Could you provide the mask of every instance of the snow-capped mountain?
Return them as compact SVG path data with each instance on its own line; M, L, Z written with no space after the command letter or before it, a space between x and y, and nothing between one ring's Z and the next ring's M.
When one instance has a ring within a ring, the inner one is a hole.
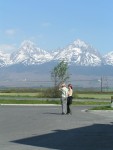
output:
M105 65L112 65L113 67L113 52L111 52L106 55L102 57L99 53L99 51L94 48L89 44L83 41L78 39L64 48L60 49L57 49L57 50L50 53L37 47L33 42L29 41L25 41L23 42L18 50L11 54L6 54L1 51L0 52L0 67L11 66L11 65L20 64L24 64L25 66L34 65L39 65L50 62L55 62L63 60L67 61L70 65L79 66L100 66L104 64Z
M13 62L13 64L17 64L22 63L26 65L40 64L50 61L52 58L52 56L47 52L41 49L36 47L36 46L33 42L29 41L24 41L21 45L18 51L14 53L11 55L11 59Z
M113 67L113 51L110 52L104 56L103 55L104 64L107 65L112 65Z
M53 67L57 65L59 61L63 60L67 61L70 66L69 65L69 70L72 79L75 79L75 75L79 77L80 76L84 78L84 76L88 78L91 76L95 77L106 76L113 76L113 52L111 52L104 56L101 56L98 51L89 44L85 42L80 40L75 41L64 48L60 49L57 49L57 50L50 53L44 50L37 47L34 43L30 41L26 41L22 42L21 46L14 52L16 53L8 54L2 52L4 51L0 51L0 81L1 85L0 86L21 86L19 87L26 86L38 86L42 85L42 81L41 83L37 82L28 82L31 81L38 81L51 80L50 78L50 74ZM46 83L44 83L44 87Z
M0 67L6 66L7 65L12 64L12 62L10 58L10 54L7 54L1 51L0 52Z
M83 66L96 66L101 65L101 57L98 51L91 46L87 44L83 41L79 40L77 40L75 41L67 47L61 50L55 55L54 60L64 60L68 62L70 63L68 64L73 64Z

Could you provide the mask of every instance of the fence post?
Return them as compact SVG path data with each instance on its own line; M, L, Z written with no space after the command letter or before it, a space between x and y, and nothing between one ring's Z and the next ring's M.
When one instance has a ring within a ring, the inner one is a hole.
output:
M113 109L113 96L111 96L111 106Z

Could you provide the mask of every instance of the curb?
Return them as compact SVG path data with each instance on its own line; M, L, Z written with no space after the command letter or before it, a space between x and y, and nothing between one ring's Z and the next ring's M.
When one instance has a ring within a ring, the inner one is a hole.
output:
M53 104L0 104L0 106L59 106L61 105Z
M84 109L86 110L82 110L82 112L113 112L113 110L92 110Z

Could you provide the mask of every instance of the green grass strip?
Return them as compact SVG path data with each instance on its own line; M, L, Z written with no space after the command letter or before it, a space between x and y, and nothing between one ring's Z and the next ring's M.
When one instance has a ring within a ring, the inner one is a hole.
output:
M0 104L59 104L59 101L55 101L54 99L54 101L50 101L46 100L45 101L39 100L0 100Z
M61 104L60 101L61 100L0 100L0 104ZM90 101L73 101L72 105L110 105L110 102L104 102Z
M113 108L110 106L96 106L98 107L94 107L89 110L113 110Z
M73 101L73 105L109 105L111 103L109 102L105 102L91 101Z

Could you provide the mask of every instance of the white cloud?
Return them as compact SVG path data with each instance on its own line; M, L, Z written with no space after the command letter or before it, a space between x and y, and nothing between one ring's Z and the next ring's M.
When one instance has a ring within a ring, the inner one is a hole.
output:
M38 39L36 37L32 36L30 37L26 37L25 39L32 41L36 41Z
M43 24L42 22L42 27L50 27L51 25L51 23L49 22L44 22Z
M42 34L38 34L37 37L39 39L43 39L44 37L44 35Z
M6 53L12 53L16 48L16 46L14 45L2 44L0 46L0 50Z
M16 30L14 29L7 29L5 32L6 35L11 36L15 35L16 34Z
M72 28L68 31L71 33L74 33L75 34L78 30L74 28Z

